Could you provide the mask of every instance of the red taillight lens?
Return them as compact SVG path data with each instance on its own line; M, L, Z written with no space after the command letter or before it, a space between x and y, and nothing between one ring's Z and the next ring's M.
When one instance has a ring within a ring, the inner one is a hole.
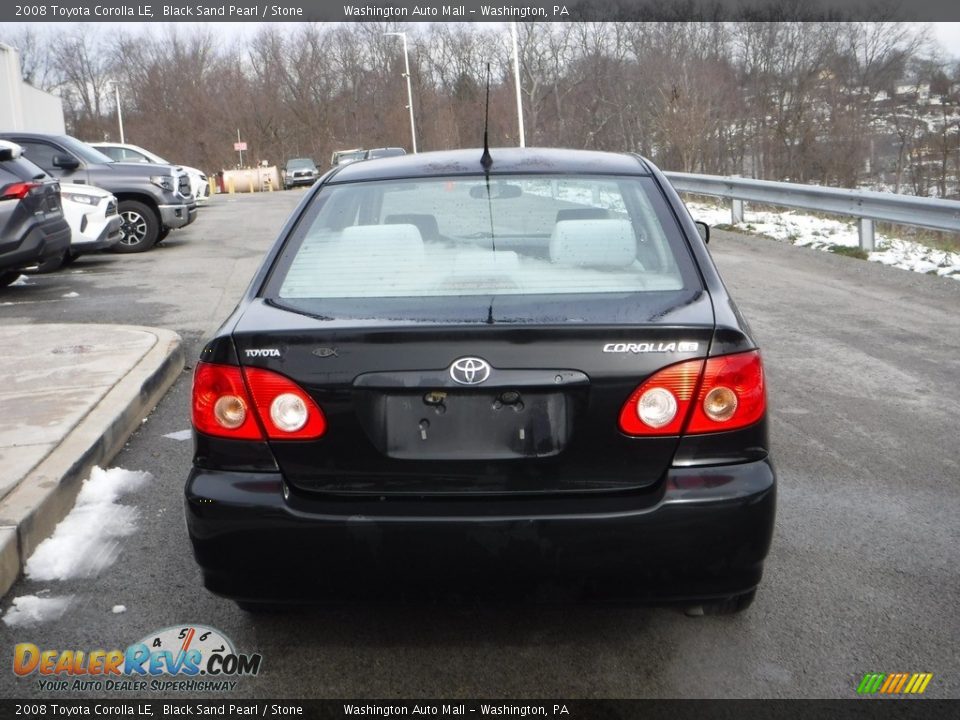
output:
M0 200L15 199L23 199L27 195L35 188L41 187L41 184L32 182L23 182L10 184L0 189Z
M762 364L758 350L737 354L683 362L660 370L635 390L621 409L619 423L622 433L637 436L696 434L725 431L745 427L759 421L765 413L766 403Z
M702 382L686 434L695 434L724 431L745 427L759 421L764 415L766 408L766 397L762 362L758 350L711 358L707 360Z
M686 418L704 363L702 359L683 362L657 372L635 390L622 407L619 422L621 431L630 435L679 435Z
M321 410L308 394L288 378L277 373L259 368L247 368L200 362L196 367L193 390L192 413L193 424L197 431L210 435L235 439L263 440L265 431L268 439L310 439L322 436L326 429L326 420Z
M205 434L236 439L263 440L263 434L254 415L254 407L239 367L199 362L196 367L192 398L192 422L197 431Z
M244 373L251 391L258 414L270 439L311 439L321 437L326 432L326 420L322 411L309 395L291 380L280 374L259 368L245 368Z

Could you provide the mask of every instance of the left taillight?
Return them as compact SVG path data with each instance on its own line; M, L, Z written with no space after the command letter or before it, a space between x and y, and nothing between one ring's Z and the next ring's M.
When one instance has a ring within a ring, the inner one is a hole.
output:
M326 421L322 410L306 392L290 379L277 373L259 368L245 368L243 371L252 394L257 412L269 438L277 440L300 439L314 439L322 436L326 430Z
M0 189L0 200L16 199L18 200L22 199L35 189L43 186L39 183L33 182L21 182L10 184Z
M198 432L219 437L255 440L297 440L318 438L326 432L326 421L322 410L302 388L285 376L259 368L248 368L201 362L196 365L192 397L192 417L194 426Z

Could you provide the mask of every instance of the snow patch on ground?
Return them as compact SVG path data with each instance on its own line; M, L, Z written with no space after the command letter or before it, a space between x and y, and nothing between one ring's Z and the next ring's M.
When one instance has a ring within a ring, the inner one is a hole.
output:
M75 292L70 292L63 294L62 297L67 298L74 298L79 297L79 293Z
M95 577L104 569L112 565L119 553L121 539L134 533L139 512L136 508L117 504L119 498L144 486L152 478L151 473L114 468L107 470L95 467L81 489L74 508L57 526L52 536L41 543L27 562L25 573L28 578L40 581Z
M179 431L173 432L163 435L163 437L179 441L191 440L192 436L192 430L188 429Z
M113 605L111 612L114 614L121 614L125 612L126 612L126 607L123 605L115 605L114 607Z
M834 246L859 247L859 236L857 224L847 220L817 217L790 210L776 211L752 211L746 208L744 222L736 224L736 228L765 235L777 240L821 250L829 250ZM960 280L960 253L943 251L912 241L876 233L875 238L877 250L868 253L868 260L920 273L934 273ZM704 203L688 202L687 206L693 218L711 225L729 225L732 219L729 208Z
M24 286L33 285L34 283L30 282L28 276L22 274L8 286L12 287L19 286Z
M72 596L43 598L36 595L28 595L15 598L3 619L4 623L9 627L27 626L58 619L64 614L72 599Z

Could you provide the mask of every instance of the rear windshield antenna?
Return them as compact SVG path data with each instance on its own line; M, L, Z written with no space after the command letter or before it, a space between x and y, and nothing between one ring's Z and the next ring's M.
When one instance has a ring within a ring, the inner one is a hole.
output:
M493 161L489 151L488 136L489 105L490 87L490 63L488 62L486 66L487 71L486 86L486 95L485 120L483 138L484 149L481 159L481 164L488 173Z

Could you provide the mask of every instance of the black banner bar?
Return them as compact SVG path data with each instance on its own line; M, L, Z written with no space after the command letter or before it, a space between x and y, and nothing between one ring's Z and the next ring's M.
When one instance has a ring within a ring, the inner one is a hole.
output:
M0 22L250 22L254 23L387 21L402 22L493 22L516 21L572 22L581 21L728 20L733 21L838 20L960 21L960 4L953 0L806 0L800 2L777 0L684 0L678 3L658 0L533 0L500 2L475 0L454 0L447 2L432 0L299 0L168 0L161 2L150 0L16 0L0 3Z
M324 720L347 718L434 718L438 720L460 720L464 718L544 718L559 720L754 720L805 718L884 720L891 718L910 720L956 717L960 714L960 700L924 700L919 698L906 700L675 700L394 700L259 700L221 699L190 700L176 699L152 700L0 700L0 719L100 717L144 720L151 718L162 720L174 717L210 717L234 719L257 718L306 718Z

